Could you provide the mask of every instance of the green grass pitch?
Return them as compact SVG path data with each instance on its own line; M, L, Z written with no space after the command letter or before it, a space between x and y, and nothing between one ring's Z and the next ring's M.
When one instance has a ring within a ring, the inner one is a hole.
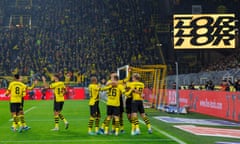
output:
M64 129L64 123L60 121L60 131L50 131L54 127L53 110L53 101L25 101L25 119L27 123L31 128L29 131L25 131L21 133L15 132L10 131L11 121L11 116L9 110L9 101L0 101L0 144L10 144L12 143L17 144L19 143L24 144L28 143L35 144L39 144L66 143L77 144L81 143L94 144L157 144L161 143L164 144L178 144L176 143L185 144L212 144L218 141L238 141L235 139L216 137L196 136L186 132L184 132L173 127L172 124L167 124L152 118L152 116L159 115L165 115L172 116L170 115L156 110L150 109L145 109L150 119L153 126L153 134L148 134L147 129L144 124L140 125L141 130L141 134L137 136L130 136L130 131L131 127L124 114L124 119L125 133L118 136L112 135L98 135L92 136L88 135L87 130L88 121L89 117L89 111L88 100L66 100L64 105L63 114L70 123L69 129L67 130ZM100 102L100 106L102 114L101 123L105 117L106 107L104 102ZM195 114L191 114L187 115L173 115L175 116L186 117L184 116L193 117L205 117Z

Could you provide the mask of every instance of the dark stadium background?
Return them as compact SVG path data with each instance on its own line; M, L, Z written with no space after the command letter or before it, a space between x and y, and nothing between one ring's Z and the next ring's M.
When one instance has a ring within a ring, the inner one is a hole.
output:
M238 0L139 0L119 1L111 0L8 0L0 0L0 49L1 53L0 76L8 76L15 72L19 72L23 75L36 75L48 72L60 72L63 76L67 74L70 75L73 81L77 81L77 76L81 75L83 81L91 75L98 75L100 79L106 78L109 73L124 65L139 66L147 64L161 64L166 63L168 66L168 75L175 75L175 63L177 60L179 67L179 74L194 73L209 71L218 71L235 68L239 67L239 45L234 49L218 49L174 50L172 41L173 37L172 30L172 26L173 14L189 14L199 12L204 14L221 13L232 13L236 14L236 19L239 19L240 1ZM193 9L196 5L201 6L201 8ZM239 22L236 26L239 27Z

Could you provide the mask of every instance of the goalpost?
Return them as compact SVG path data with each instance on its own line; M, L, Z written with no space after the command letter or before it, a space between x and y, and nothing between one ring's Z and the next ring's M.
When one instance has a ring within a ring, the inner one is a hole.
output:
M128 69L131 68L131 73L139 73L141 76L141 81L145 84L145 88L143 92L144 102L145 107L148 108L154 108L159 109L165 105L166 103L166 90L165 85L166 87L166 81L165 79L167 70L167 66L165 65L144 65L140 67L130 67L128 64L117 69L118 77L119 75L120 79L124 79L128 74Z

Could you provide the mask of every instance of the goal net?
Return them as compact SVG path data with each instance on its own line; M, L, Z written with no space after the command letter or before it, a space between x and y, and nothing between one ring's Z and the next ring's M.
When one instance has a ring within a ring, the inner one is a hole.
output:
M166 69L166 65L145 65L141 67L131 67L131 73L139 73L141 76L141 81L145 84L145 88L143 92L144 104L145 108L149 108L151 107L159 109L161 106L165 105L166 100L165 97L166 93L165 92L165 85ZM118 74L121 80L128 76L128 70L130 66L126 65L117 69Z

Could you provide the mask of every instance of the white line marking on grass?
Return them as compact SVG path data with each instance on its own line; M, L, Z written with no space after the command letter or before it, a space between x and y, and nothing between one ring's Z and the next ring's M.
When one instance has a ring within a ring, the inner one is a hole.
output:
M34 106L30 108L23 112L25 113L25 114L31 111L37 107ZM9 118L9 121L13 121L12 117L10 120Z
M171 135L164 131L160 130L157 128L153 126L152 127L153 129L158 132L162 134L175 141L179 143L180 144L186 144L186 143L175 137ZM146 123L141 120L139 120L140 123L144 124Z
M36 108L35 106L34 106L30 108L23 112L26 113L27 113Z
M101 139L103 140L95 139L87 139L71 140L35 140L13 141L0 141L0 142L5 143L56 143L54 142L59 143L65 143L82 142L169 142L173 140L169 139L144 139L138 138L140 139L133 138L135 139Z
M160 130L157 128L153 126L152 127L153 129L161 134L162 134L175 141L179 143L180 144L186 144L186 143L175 137L171 135L164 131ZM142 120L138 120L141 122L139 123L145 124ZM105 104L107 103L103 100L100 101L104 102Z

